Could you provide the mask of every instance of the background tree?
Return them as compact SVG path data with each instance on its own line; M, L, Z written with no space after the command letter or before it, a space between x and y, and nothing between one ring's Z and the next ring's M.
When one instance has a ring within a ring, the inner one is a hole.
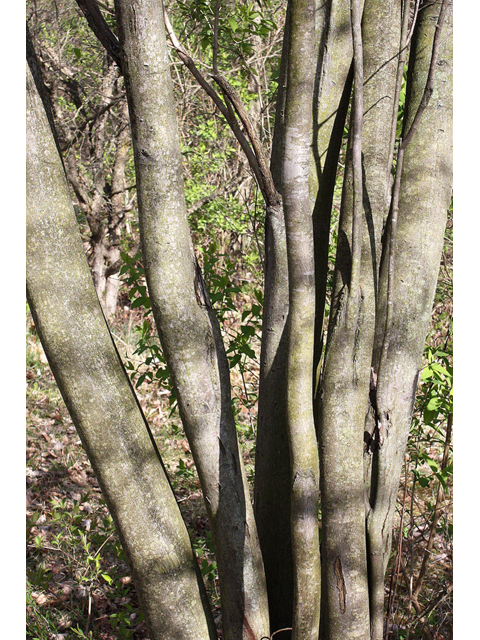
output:
M59 4L44 1L27 3L27 21L53 108L53 116L82 234L86 245L97 292L108 318L114 314L119 293L120 252L127 251L132 258L139 250L135 181L127 105L119 59L118 42L109 27L115 23L113 2L101 5L105 18L105 38L113 47L108 53L92 33L82 16L87 16L92 23L101 14L95 2L81 2L81 8L72 0ZM188 71L172 61L174 89L180 129L186 193L190 222L199 250L207 249L210 243L203 239L215 232L223 254L228 249L235 256L261 241L261 234L257 229L263 215L256 201L256 189L246 161L239 152L240 148L219 122L219 115ZM273 119L272 87L267 84L281 40L282 8L269 10L254 30L249 22L259 22L260 13L244 6L242 14L230 19L234 29L226 38L222 35L220 55L233 74L241 74L235 81L250 114L268 147ZM185 31L199 61L211 61L211 47L208 41L209 23L213 10L209 4L180 5L171 20ZM280 19L278 26L271 19L272 15ZM209 156L208 171L205 162L205 155Z
M384 578L390 551L395 502L440 260L447 211L451 198L451 3L352 2L349 15L341 3L291 2L288 8L279 77L275 129L270 157L237 91L219 70L222 20L219 2L213 7L211 79L202 74L158 2L116 2L116 22L132 132L143 261L152 311L203 491L218 563L224 638L264 638L286 625L293 638L383 638ZM213 637L212 621L193 557L173 534L152 522L160 541L142 547L131 521L144 522L143 500L114 492L118 482L103 463L115 445L133 467L145 465L135 448L136 427L122 426L121 437L108 415L98 419L108 385L115 384L120 414L132 418L132 391L118 362L86 277L77 242L77 262L67 265L74 225L57 151L33 84L29 80L29 163L39 185L29 189L28 299L45 351L112 511L134 575L152 637ZM247 158L265 204L265 282L254 513L238 444L232 407L229 365L221 331L191 242L176 114L166 40L166 31L179 56L225 118ZM346 120L348 132L333 285L326 344L323 350L323 318L328 277L328 240L337 166ZM166 483L153 491L148 471L144 481L150 509L180 532ZM407 89L400 140L395 144L406 49L409 53ZM153 438L144 455L151 461L153 477L162 478L162 467ZM100 341L90 364L83 359L81 344L95 333ZM195 615L176 609L179 589L188 590ZM86 301L84 311L96 324L76 313L73 298L81 290ZM318 484L321 488L321 589L318 526ZM274 493L281 497L282 509L269 510ZM109 435L100 447L97 430L100 423ZM116 369L115 383L95 377ZM95 363L95 353L107 355Z
M128 248L127 232L132 223L130 215L134 205L131 188L134 184L133 164L129 155L130 139L126 99L118 66L95 38L88 27L68 3L60 6L43 2L28 4L28 26L46 81L47 91L51 101L59 144L68 178L76 204L77 216L88 245L88 256L98 296L108 317L115 313L119 288L120 250Z

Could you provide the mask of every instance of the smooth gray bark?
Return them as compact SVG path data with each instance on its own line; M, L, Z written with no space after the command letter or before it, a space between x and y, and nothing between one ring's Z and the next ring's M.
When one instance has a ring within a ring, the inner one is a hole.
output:
M285 374L287 347L288 295L288 272L285 225L282 205L267 209L265 237L265 286L260 364L259 398L255 464L254 507L265 570L269 599L269 606L272 632L281 628L291 627L293 611L293 566L290 525L291 509L290 459L286 421L286 381Z
M318 635L320 610L320 564L318 526L318 505L319 473L317 444L313 413L313 397L312 392L315 315L315 273L313 243L313 230L309 192L309 156L311 141L312 103L314 80L315 48L315 4L313 0L292 0L291 5L291 26L289 36L289 59L288 63L282 168L282 190L285 219L289 281L289 311L286 379L286 410L291 468L291 524L294 573L293 627L292 636L294 640L316 639Z
M267 199L266 268L255 492L256 529L232 413L228 363L218 325L194 255L187 220L178 137L161 5L153 0L117 0L117 16L133 134L143 252L152 307L204 493L219 567L225 640L259 640L291 623L295 639L319 638L320 588L318 541L318 458L313 417L318 425L322 497L322 638L378 640L383 636L384 575L390 549L394 507L438 269L447 209L451 196L451 6L447 16L431 99L412 140L396 160L402 188L390 211L392 136L396 121L402 19L399 0L353 2L352 20L342 2L317 3L316 44L313 39L313 1L292 0L289 4L271 167L278 199L265 172L254 171ZM87 272L68 202L59 160L37 161L41 144L29 154L37 163L30 173L31 193L42 198L30 208L41 217L29 218L29 301L51 364L119 528L153 638L213 638L215 634L191 548L158 457L107 330ZM326 270L330 214L336 167L354 71L356 75L350 136L341 208L335 278L326 355L318 386ZM440 1L423 8L411 51L404 136L423 101ZM99 393L102 411L84 399ZM37 185L56 185L47 196ZM313 112L313 164L309 151ZM159 603L160 583L168 596ZM125 476L136 480L125 490ZM353 41L356 65L351 66Z
M331 217L339 154L343 140L343 135L352 86L353 70L352 64L353 52L350 11L349 4L341 0L324 3L317 0L316 15L317 66L314 93L313 122L313 138L309 184L313 218L316 284L315 309L314 384L314 393L318 388L321 359L324 343L324 318L326 297Z
M355 68L360 57L363 68L360 76L356 76L339 227L335 277L327 349L322 381L319 419L322 471L322 614L325 619L324 632L328 638L343 638L347 633L356 638L370 638L370 597L366 563L365 508L370 509L364 493L363 440L366 413L369 409L371 366L377 308L377 296L382 236L390 199L390 131L397 122L393 118L401 24L400 3L395 0L388 2L366 0L364 6L360 49L355 51ZM359 25L358 6L354 22Z
M383 581L391 547L391 535L399 478L410 426L423 349L434 298L448 208L451 202L452 191L452 8L450 3L441 33L441 43L435 71L433 92L411 140L405 150L398 207L398 217L393 257L389 262L390 224L387 231L380 278L379 310L373 364L374 369L378 369L377 394L379 445L372 454L372 483L370 495L371 510L367 522L372 583L373 639L382 638L383 600ZM429 73L432 48L441 2L437 2L421 10L410 56L413 62L409 68L404 135L408 132L422 99ZM385 326L389 299L392 305L389 324ZM388 272L392 271L390 296L388 292Z
M128 1L119 0L116 5L123 68L129 105L136 170L142 250L152 308L164 353L174 384L181 417L197 468L210 521L218 565L222 604L223 633L226 640L258 640L269 633L268 603L263 565L243 463L239 450L231 401L229 367L216 316L203 289L202 279L196 267L187 219L179 141L165 34L162 5L152 0Z
M290 525L291 508L290 458L286 419L286 389L287 327L289 308L287 247L283 204L280 199L280 205L266 208L265 231L265 256L264 295L260 365L258 415L255 460L254 508L265 569L269 601L271 632L292 626L293 606L293 563ZM290 21L291 5L287 9L281 60L274 132L271 156L271 172L277 193L282 193L281 178Z
M85 256L63 168L43 106L27 65L27 293L29 305L48 360L98 480L115 523L130 566L151 638L157 640L212 639L216 636L203 585L187 532L157 451L110 334L97 297Z

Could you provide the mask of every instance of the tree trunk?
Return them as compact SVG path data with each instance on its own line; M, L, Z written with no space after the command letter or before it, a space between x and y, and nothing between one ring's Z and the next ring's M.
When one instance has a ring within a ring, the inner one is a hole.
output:
M291 503L290 458L286 419L286 370L289 302L287 247L283 204L280 199L276 206L266 206L265 233L265 256L264 295L260 365L259 395L255 463L254 506L266 576L269 599L270 622L272 633L280 629L291 628L293 617L293 594L294 588L291 531ZM286 79L291 6L289 2L287 9L279 78L275 124L271 156L271 172L277 193L282 194L281 179Z
M391 546L391 535L399 478L410 426L425 339L431 314L443 245L444 232L452 193L452 7L449 3L441 33L439 55L435 67L435 80L432 94L411 141L405 149L398 206L398 219L391 252L392 222L390 218L385 237L380 275L378 313L372 366L378 373L376 394L378 439L377 447L367 455L371 457L372 476L369 501L371 508L367 521L372 599L373 640L381 639L383 631L383 611L384 577ZM410 55L404 135L408 133L418 108L424 99L438 17L443 3L437 2L421 10Z
M399 95L410 31L411 1L350 0L350 10L340 1L290 0L288 4L271 166L230 85L214 68L214 79L221 88L223 99L199 72L166 23L179 55L224 115L245 152L266 202L266 265L253 514L232 408L229 365L217 320L195 255L188 226L179 142L161 3L151 0L116 0L117 21L133 138L143 258L152 309L204 495L218 564L224 640L265 640L281 629L296 640L381 640L383 636L384 585L400 472L409 430L424 342L433 300L452 185L451 2L422 2L411 45L403 131L393 163ZM59 155L31 76L27 76L27 176L27 297L49 361L120 532L152 638L213 639L216 635L198 567L157 450L107 328L87 269ZM339 154L349 107L349 129L327 342L323 356L323 319L327 286L330 221ZM119 145L114 169L120 183L126 156ZM113 233L108 261L113 274L118 248ZM113 196L111 221L122 215L121 197ZM98 170L95 206L100 202L106 181ZM319 552L318 501L320 483L322 524L321 561Z
M313 233L308 183L309 173L309 150L311 139L312 103L314 80L315 5L313 0L292 1L291 9L282 167L282 186L287 244L289 283L289 311L286 368L286 415L290 455L291 517L291 528L294 569L294 588L292 638L296 640L316 639L318 635L320 612L320 564L318 526L318 503L319 477L318 454L312 406L313 352L315 320L315 293Z
M423 147L407 148L403 166L397 230L392 253L389 228L383 233L391 198L391 135L396 129L396 81L401 49L401 19L398 2L364 1L361 48L355 50L355 67L362 61L363 88L355 75L354 101L340 216L334 288L327 347L320 391L319 416L322 504L322 598L323 634L331 640L344 637L383 638L384 576L389 553L395 502L425 336L433 300L452 181L445 175L451 150L448 143L448 108L432 112L445 119L433 126L447 133L440 137L432 130L425 112L415 135ZM419 36L424 50L420 57L418 47L412 49L408 118L412 121L417 108L412 95L423 94L432 52L431 42L425 47L425 36ZM422 290L412 288L412 259L424 265ZM413 176L430 176L430 190L413 187ZM437 15L422 10L423 19L434 34ZM398 318L408 314L402 334L397 336ZM395 286L407 281L408 301ZM443 181L445 189L432 194L432 183ZM412 187L416 195L415 205L405 205ZM394 269L390 255L394 255L395 279L388 286L388 273ZM400 233L409 239L409 246L400 247ZM423 246L427 225L429 230L428 253ZM440 89L449 84L439 77L434 81ZM417 368L405 362L404 350ZM386 319L390 299L396 303ZM422 140L420 132L425 126L429 132ZM445 96L438 100L446 106L450 99ZM424 71L417 70L423 55ZM415 170L406 169L416 158ZM365 448L365 468L360 462ZM361 216L357 203L361 192ZM363 107L357 99L361 89ZM428 218L421 206L432 212ZM368 514L366 539L364 519ZM361 443L364 430L366 444ZM355 49L355 19L353 23Z
M318 44L317 65L314 94L313 119L314 123L310 169L310 188L314 235L316 293L315 300L315 315L316 319L314 355L314 393L317 397L321 361L324 342L324 318L326 297L332 206L337 175L338 161L348 109L353 78L352 60L353 56L350 11L348 5L340 0L333 1L317 7L316 24L316 36Z
M222 604L222 621L225 640L257 640L269 634L268 606L264 570L243 463L239 450L231 401L229 367L216 316L210 304L199 268L195 261L187 219L179 142L161 4L148 0L134 2L119 0L116 4L124 73L131 121L137 183L141 239L147 282L154 316L165 356L174 384L181 417L197 468L209 517L218 565Z
M29 305L44 349L58 385L89 458L116 526L130 566L151 638L157 640L185 638L212 640L216 635L203 584L186 529L158 453L109 332L96 295L84 252L61 160L30 70L27 64L27 291Z

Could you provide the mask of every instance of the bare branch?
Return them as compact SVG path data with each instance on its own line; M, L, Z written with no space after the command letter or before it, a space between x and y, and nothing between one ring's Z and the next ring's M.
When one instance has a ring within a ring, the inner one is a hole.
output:
M266 193L266 202L270 207L278 203L278 196L273 181L272 175L262 146L245 108L240 98L235 90L232 86L222 75L217 74L212 77L220 86L224 95L225 99L230 101L246 130L249 137L257 160L264 184L264 197Z
M393 106L391 130L389 159L387 166L387 171L391 173L394 154L400 96L407 53L407 47L412 35L418 11L419 0L415 0L414 16L411 22L410 31L408 31L411 11L411 6L412 0L403 0L403 10L401 35L399 51L395 92L393 102ZM386 179L386 187L387 193L391 188L391 179Z
M213 70L214 74L218 74L218 68L217 64L218 54L218 39L219 17L220 0L217 0L215 8L214 25L214 30L213 47L212 45L213 53Z
M167 33L180 59L211 98L225 118L245 154L266 202L270 205L278 204L275 190L272 194L273 181L262 152L258 151L260 145L255 135L249 136L253 144L252 136L255 141L253 152L234 114L229 107L233 105L238 113L241 102L239 98L232 100L234 90L226 88L228 84L225 79L217 74L213 76L222 88L223 93L227 95L225 104L210 83L208 83L198 69L195 63L187 51L178 40L174 32L164 6L164 17ZM241 121L247 129L246 121L249 122L248 115L245 121ZM242 104L240 109L246 112Z
M122 67L120 49L119 43L117 38L108 25L103 16L97 4L96 0L76 0L79 7L83 13L90 27L98 39L116 63L122 73Z

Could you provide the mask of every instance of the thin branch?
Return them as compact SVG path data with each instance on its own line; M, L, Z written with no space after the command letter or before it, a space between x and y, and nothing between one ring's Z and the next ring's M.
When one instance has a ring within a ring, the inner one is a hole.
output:
M79 140L80 136L91 123L95 122L109 110L113 107L117 105L121 100L125 98L124 94L112 99L109 103L105 104L95 113L91 116L85 119L82 123L73 134L71 137L69 137L61 148L62 154L69 150L75 143Z
M405 475L405 480L400 523L399 528L399 540L395 562L391 577L390 588L385 626L384 639L388 640L389 635L389 624L395 598L398 581L398 577L400 570L402 552L403 534L403 527L406 504L407 490L408 464Z
M212 77L221 88L225 99L230 101L246 130L251 142L258 164L264 185L264 196L266 193L266 203L271 206L279 203L273 180L263 148L242 102L235 90L222 75L217 74Z
M405 149L411 140L418 126L420 120L428 104L433 92L434 84L434 78L437 62L439 49L441 42L440 40L441 32L445 19L448 6L449 0L443 0L436 28L432 50L432 55L426 84L423 95L411 126L407 134L404 138L402 145Z
M361 246L361 228L363 201L362 158L363 97L363 50L361 26L362 13L359 0L351 0L351 14L354 58L354 83L353 106L353 127L352 142L353 196L352 243L352 261L350 285L350 296L357 296L360 278Z
M213 101L225 118L246 156L250 166L255 176L266 201L268 197L264 181L257 157L250 146L237 121L233 113L229 108L230 104L225 105L216 91L205 79L198 69L195 63L184 47L178 40L174 32L166 11L165 6L163 10L165 25L168 35L180 59L189 70L198 82Z
M217 64L218 54L218 40L219 18L219 12L220 4L221 0L217 0L216 2L214 20L214 28L213 47L212 45L213 53L213 70L214 74L218 74L218 68Z
M392 166L394 154L398 115L400 96L407 53L407 47L412 35L418 9L419 0L415 0L415 6L416 10L414 16L410 29L410 34L408 31L410 16L410 9L412 0L403 0L403 11L400 46L399 49L396 82L393 104L390 145L389 160L387 164L387 171L390 173ZM387 178L386 185L387 192L391 187L391 181Z
M388 254L388 272L387 295L387 302L384 337L377 374L379 379L382 378L381 373L387 359L388 349L389 348L393 313L393 291L394 279L395 259L396 239L401 177L405 149L400 138L400 144L398 152L391 210L391 217L390 238ZM383 415L381 411L381 393L377 393L377 406L378 428L380 443L383 443L384 430L382 425Z
M433 519L431 523L429 539L425 550L421 567L412 596L412 600L415 607L418 603L418 597L420 593L426 573L427 567L433 547L438 521L443 511L442 504L444 500L444 490L441 483L438 490ZM450 447L453 419L453 415L449 414L447 421L447 428L445 440L444 451L441 466L441 471L444 471L448 463L448 459Z
M42 545L41 548L43 550L53 551L67 556L75 563L77 563L77 558L76 558L66 551L60 548L57 548L46 545ZM27 547L30 548L39 549L38 545L32 544L27 544Z
M416 22L418 15L420 3L420 0L415 0L415 4L414 11L408 32L407 36L406 45L408 46L412 38Z
M79 7L83 13L91 29L101 43L116 63L122 73L122 66L120 48L118 40L114 33L111 30L104 18L97 4L96 0L76 0Z
M188 209L187 213L190 215L199 209L205 204L219 197L236 189L236 184L234 184L235 178L217 188L210 194L201 198L193 203Z

